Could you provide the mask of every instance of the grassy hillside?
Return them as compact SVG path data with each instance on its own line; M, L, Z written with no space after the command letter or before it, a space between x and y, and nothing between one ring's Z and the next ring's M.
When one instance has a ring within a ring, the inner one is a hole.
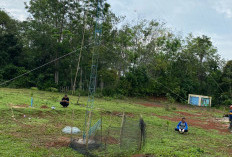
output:
M128 156L132 156L136 154L152 154L158 156L219 156L232 156L232 148L231 135L227 130L228 123L219 121L223 114L223 111L215 109L199 108L186 105L174 104L170 104L167 102L161 102L157 100L142 100L138 99L116 100L108 98L96 99L93 120L95 123L102 115L103 119L103 130L107 129L109 125L111 115L113 115L111 121L111 126L120 126L121 120L119 114L104 114L107 113L120 113L124 112L135 120L139 119L141 113L147 125L147 141L145 147L139 152L131 152ZM72 156L83 156L67 146L70 135L66 135L62 133L62 129L66 126L75 126L83 130L85 115L85 105L87 101L87 97L80 97L80 105L75 105L77 97L69 96L72 104L67 108L63 108L59 105L59 101L64 94L24 89L12 89L0 88L0 113L1 117L0 124L0 156L44 156L63 156L67 157ZM189 133L183 135L173 131L181 117L185 116L189 126ZM30 96L33 91L34 107L30 107ZM54 110L51 109L52 106L56 106ZM113 154L107 155L112 156Z

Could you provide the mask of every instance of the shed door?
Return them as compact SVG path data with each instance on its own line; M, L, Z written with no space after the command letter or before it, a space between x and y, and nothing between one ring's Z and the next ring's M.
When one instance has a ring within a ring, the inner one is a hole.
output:
M201 106L209 106L210 104L210 99L208 98L202 98L201 102Z
M199 97L196 97L190 96L190 103L191 105L195 105L198 106L199 104Z

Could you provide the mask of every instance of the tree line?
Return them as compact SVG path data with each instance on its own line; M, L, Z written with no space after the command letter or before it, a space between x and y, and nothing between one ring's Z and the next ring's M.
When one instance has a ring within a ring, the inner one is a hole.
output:
M217 49L213 44L210 37L204 35L200 36L196 36L189 34L186 38L176 34L162 22L157 19L151 20L138 20L138 24L123 23L124 17L119 17L112 12L108 3L104 0L104 19L102 29L101 46L97 48L99 56L97 83L97 96L111 96L120 98L124 96L139 97L151 96L160 97L165 97L182 102L186 100L189 94L196 94L213 96L213 105L228 105L232 103L231 85L232 79L232 61L225 62L219 55ZM88 86L91 67L91 60L94 49L94 34L97 1L93 0L32 0L25 6L30 15L25 21L19 21L11 17L6 11L0 10L0 81L3 82L11 79L71 52L76 52L24 76L3 85L15 88L25 88L36 87L42 90L58 89L64 86L74 87L77 93L84 95L88 93Z

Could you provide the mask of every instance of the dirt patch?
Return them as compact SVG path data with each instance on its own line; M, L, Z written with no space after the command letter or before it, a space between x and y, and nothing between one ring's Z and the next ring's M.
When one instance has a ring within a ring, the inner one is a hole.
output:
M45 109L50 108L48 106L44 105L39 108Z
M103 143L112 144L119 144L119 142L116 138L109 136L105 137L103 137L102 140Z
M11 104L10 106L13 108L26 108L30 106L27 104L14 105Z
M60 138L56 139L56 141L51 141L45 144L45 146L49 148L50 147L54 147L58 148L63 147L68 147L70 143L70 138L64 137L58 137Z
M197 119L193 119L195 118L193 117L197 115L188 114L190 113L180 112L183 114L188 115L187 122L190 127L193 126L199 127L204 129L207 130L216 130L222 133L229 133L228 128L227 130L228 125L222 124L224 123L219 122L212 118L206 117L209 119L203 120ZM158 117L160 117L158 118L169 120L175 122L179 122L181 118L182 117L176 116L171 116L173 117L166 116L162 116L154 114L151 114Z
M126 113L126 116L129 117L133 118L134 116L134 114L132 113Z

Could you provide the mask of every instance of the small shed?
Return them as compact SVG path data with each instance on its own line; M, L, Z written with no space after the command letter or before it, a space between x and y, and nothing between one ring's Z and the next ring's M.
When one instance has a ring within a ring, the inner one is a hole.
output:
M212 97L208 96L204 96L200 95L189 94L188 99L188 104L194 105L196 106L200 106L209 107L207 106L211 107L211 103Z

